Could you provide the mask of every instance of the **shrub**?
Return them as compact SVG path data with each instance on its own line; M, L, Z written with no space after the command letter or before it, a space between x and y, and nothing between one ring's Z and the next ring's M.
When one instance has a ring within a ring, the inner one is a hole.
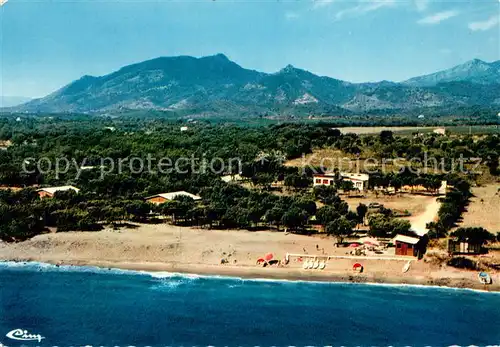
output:
M447 265L450 266L457 268L463 269L476 270L477 268L477 264L476 262L464 257L454 257L447 262Z

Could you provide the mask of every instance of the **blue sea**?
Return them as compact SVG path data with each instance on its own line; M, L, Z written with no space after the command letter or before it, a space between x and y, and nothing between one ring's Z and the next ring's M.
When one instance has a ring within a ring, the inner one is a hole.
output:
M161 273L149 273L91 268L59 267L43 264L0 263L0 345L9 346L293 346L404 346L500 345L500 294L465 290L430 287L256 280ZM42 342L13 340L5 335L16 329L43 336Z

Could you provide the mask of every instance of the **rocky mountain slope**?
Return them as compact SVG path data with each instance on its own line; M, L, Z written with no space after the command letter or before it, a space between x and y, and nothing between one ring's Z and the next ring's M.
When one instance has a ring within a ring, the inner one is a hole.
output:
M279 113L303 115L308 114L342 114L399 110L403 111L430 108L447 108L475 106L500 106L500 61L491 63L474 60L448 70L425 76L417 77L401 83L384 81L376 83L352 83L328 77L322 77L289 65L277 73L269 74L243 68L220 53L213 56L197 58L187 56L163 57L123 67L117 71L101 77L84 76L78 80L43 98L34 100L9 110L29 112L108 112L124 110L150 109L168 111L186 115L232 114L257 115Z
M423 76L412 78L402 83L411 86L418 86L423 87L430 86L434 86L440 83L464 81L479 84L496 84L500 83L500 61L488 63L478 59L474 59L465 63L446 70Z

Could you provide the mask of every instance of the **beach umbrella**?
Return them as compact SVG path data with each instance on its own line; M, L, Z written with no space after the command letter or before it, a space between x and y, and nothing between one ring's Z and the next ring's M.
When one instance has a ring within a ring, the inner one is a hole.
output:
M354 248L356 247L359 247L361 245L358 243L352 243L348 246Z
M364 269L363 268L362 264L358 263L355 263L353 266L353 270L356 271L360 272Z
M265 263L267 261L263 258L259 258L257 261L257 264Z
M269 253L265 255L264 259L267 261L271 260L272 258L273 260L273 254L271 253Z

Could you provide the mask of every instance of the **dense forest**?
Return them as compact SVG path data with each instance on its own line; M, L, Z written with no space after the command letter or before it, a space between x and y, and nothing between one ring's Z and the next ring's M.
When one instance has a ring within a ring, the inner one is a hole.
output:
M431 157L444 161L446 169L457 168L453 158L481 158L491 175L498 175L499 135L447 137L434 134L398 136L389 131L374 135L345 134L328 123L304 124L297 123L255 127L248 127L221 123L168 121L157 118L117 118L77 116L71 117L0 118L0 182L0 186L22 188L16 191L0 190L0 239L11 241L26 239L44 231L48 227L56 227L58 231L99 230L106 224L117 225L128 221L155 222L161 216L168 216L176 223L206 227L255 229L263 227L300 232L323 230L340 238L350 235L366 219L367 207L361 204L356 211L350 211L339 194L349 192L354 187L340 178L334 186L311 189L313 172L322 172L318 167L297 168L284 165L285 160L301 157L317 148L334 148L354 157L369 155L375 158L395 158L427 160ZM421 185L433 192L444 179L454 187L446 196L440 212L440 220L431 226L435 235L443 236L458 219L470 196L470 185L476 176L471 172L452 173L448 172L416 173L403 167L396 171L371 173L370 186L399 188L404 185ZM387 237L400 233L411 234L409 223L394 218L391 210L383 210L370 218L369 225L371 235ZM154 194L183 190L202 196L201 203L182 196L159 206L148 205L143 198ZM35 191L39 186L73 185L81 189L79 193L58 191L52 199L40 199ZM157 160L164 157L178 164L173 171L164 172L139 165L141 160L147 161L148 157ZM246 185L222 181L221 176L240 174ZM225 165L237 157L238 166Z

